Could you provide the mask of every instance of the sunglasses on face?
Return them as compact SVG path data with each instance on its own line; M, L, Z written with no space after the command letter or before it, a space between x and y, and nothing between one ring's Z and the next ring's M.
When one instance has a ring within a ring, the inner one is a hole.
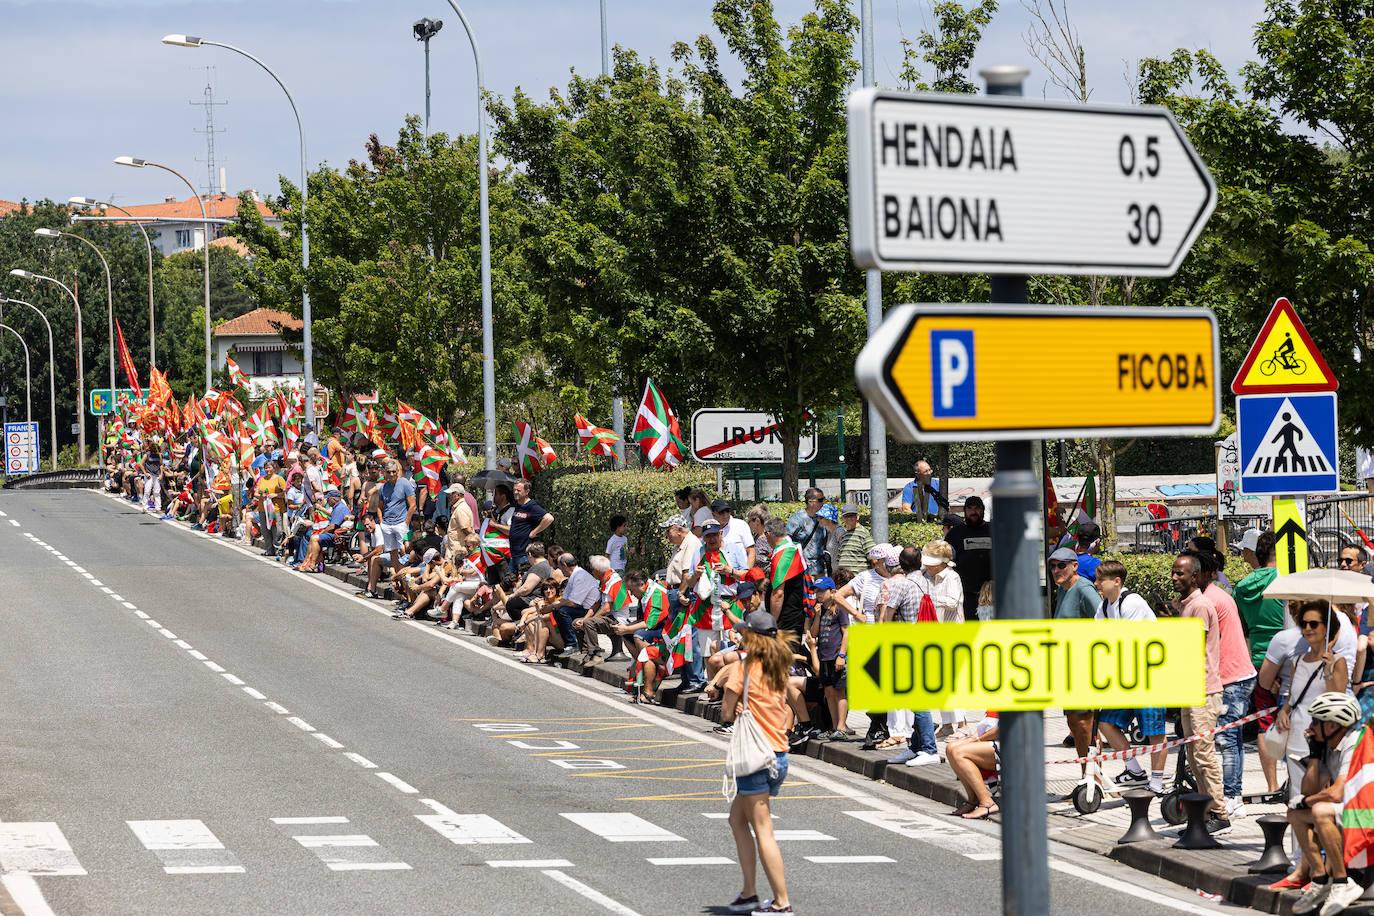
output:
M1338 561L1338 565L1345 566L1349 565L1352 566L1358 564L1358 559L1351 557L1341 557Z
M1324 625L1324 621L1320 619L1306 619L1301 622L1301 628L1304 630L1315 630Z
M1052 569L1059 570L1075 565L1072 561L1055 561L1050 564Z

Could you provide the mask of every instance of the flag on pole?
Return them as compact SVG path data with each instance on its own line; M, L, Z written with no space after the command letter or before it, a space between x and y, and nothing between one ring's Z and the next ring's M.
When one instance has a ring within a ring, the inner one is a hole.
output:
M423 482L429 489L431 496L437 496L441 488L440 473L447 463L447 457L445 453L427 443L420 446L416 459L423 477Z
M678 421L667 401L663 397L650 378L646 380L644 394L636 416L632 437L638 444L652 466L656 468L674 467L681 462L687 449L681 438Z
M367 409L360 405L356 397L351 400L349 405L345 410L341 424L341 428L347 431L367 436Z
M1374 847L1374 730L1366 724L1361 730L1352 757L1344 788L1341 814L1344 854L1347 867L1363 869L1370 867L1370 849Z
M164 404L172 399L172 392L164 374L155 367L150 367L149 402L153 404Z
M535 444L535 437L533 429L529 424L522 421L512 421L512 429L516 440L516 459L520 469L522 478L528 480L533 478L543 467L540 453Z
M619 441L619 437L610 429L594 426L580 414L575 416L575 421L580 447L589 454L613 457L615 444Z
M1069 531L1076 534L1080 524L1090 521L1095 521L1097 512L1097 499L1095 481L1095 472L1090 472L1086 478L1078 499L1075 504L1075 511L1069 525Z
M120 324L116 319L116 331L118 355L119 362L137 398L142 399L142 390L137 375L137 371L125 341Z
M535 443L539 449L540 461L542 468L546 469L553 466L558 460L558 455L547 441L541 438L536 436Z
M235 361L232 357L226 357L226 367L228 371L231 383L235 386L247 390L251 390L251 381L241 370Z
M1043 474L1044 500L1046 517L1045 522L1048 543L1057 543L1061 534L1057 495L1048 468L1045 468Z

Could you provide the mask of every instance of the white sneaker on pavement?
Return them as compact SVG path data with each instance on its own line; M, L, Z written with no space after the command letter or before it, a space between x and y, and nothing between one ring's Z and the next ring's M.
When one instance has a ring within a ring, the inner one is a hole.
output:
M1226 815L1228 820L1232 820L1245 817L1246 815L1243 799L1238 797L1226 797Z
M940 758L938 754L926 753L917 753L916 756L906 762L905 765L909 767L916 767L934 765L940 763Z
M1333 885L1329 882L1319 884L1314 882L1307 887L1293 905L1292 912L1295 916L1303 916L1307 914L1316 912L1326 899Z
M1325 902L1320 911L1320 916L1332 916L1342 912L1361 897L1365 890L1358 882L1348 879L1344 882L1332 882Z

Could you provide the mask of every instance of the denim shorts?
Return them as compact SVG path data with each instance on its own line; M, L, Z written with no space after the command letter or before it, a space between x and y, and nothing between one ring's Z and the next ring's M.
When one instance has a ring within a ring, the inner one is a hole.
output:
M754 795L766 792L772 797L778 796L788 771L788 753L779 751L776 755L777 763L777 777L770 777L768 767L753 773L736 777L737 795Z
M1124 709L1102 710L1100 714L1100 721L1115 726L1124 732L1129 732L1133 720L1139 720L1142 735L1146 737L1167 734L1164 708L1143 708L1141 709Z

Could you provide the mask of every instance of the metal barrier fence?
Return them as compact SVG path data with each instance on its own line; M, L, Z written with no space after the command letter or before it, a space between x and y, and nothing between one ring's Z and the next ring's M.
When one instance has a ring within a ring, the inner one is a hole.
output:
M104 481L105 473L101 468L88 468L84 469L68 469L37 473L30 475L5 478L4 489L59 489L97 487Z
M1374 540L1374 494L1365 492L1318 497L1310 497L1307 501L1307 518L1309 549L1314 541L1320 547L1323 557L1322 565L1333 565L1340 549L1349 546L1364 545L1359 532ZM1309 559L1310 565L1318 567L1317 561Z
M1134 538L1136 552L1171 553L1180 551L1189 539L1197 535L1215 536L1216 516L1212 514L1195 515L1149 519L1136 524Z

